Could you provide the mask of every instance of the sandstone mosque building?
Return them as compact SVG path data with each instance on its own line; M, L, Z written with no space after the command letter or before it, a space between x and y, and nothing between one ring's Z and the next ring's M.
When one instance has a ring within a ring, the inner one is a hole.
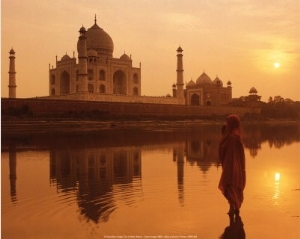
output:
M158 104L189 105L212 106L220 106L227 105L232 99L232 92L231 81L225 87L222 81L217 77L213 80L204 72L199 76L195 82L191 80L184 87L183 72L183 49L178 46L177 53L177 76L176 83L172 87L172 96L168 95L164 97L141 96L141 87L142 81L141 64L137 67L132 66L132 58L125 53L118 58L113 57L114 44L112 39L108 33L98 26L96 17L95 15L94 25L87 30L82 26L79 31L79 36L77 44L78 61L73 54L73 58L66 54L59 61L56 56L56 63L55 67L49 65L49 99L61 99L90 101L113 102L147 103Z

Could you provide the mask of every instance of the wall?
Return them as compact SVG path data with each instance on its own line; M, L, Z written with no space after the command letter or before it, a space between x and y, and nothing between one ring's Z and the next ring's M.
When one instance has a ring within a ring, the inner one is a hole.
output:
M136 103L141 103L162 104L177 104L175 105L181 104L185 104L185 100L183 99L176 98L172 97L162 97L144 96L120 95L90 93L82 93L78 93L70 94L54 96L41 97L39 98L61 100L59 99L68 100L93 101L102 102L115 102Z
M261 110L257 108L229 107L216 107L194 106L179 105L157 104L133 103L104 102L86 101L62 100L55 100L35 98L27 99L17 99L1 98L1 112L4 116L12 109L21 109L25 107L27 111L36 116L58 115L67 115L65 114L75 115L79 113L89 113L93 112L106 117L120 116L159 117L193 117L217 115L222 115L235 114L242 116L247 113L254 114L260 114Z

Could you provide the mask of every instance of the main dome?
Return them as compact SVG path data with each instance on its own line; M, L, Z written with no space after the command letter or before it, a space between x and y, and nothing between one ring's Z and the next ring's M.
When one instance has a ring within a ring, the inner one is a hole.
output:
M196 84L212 84L212 81L210 77L204 72L198 77L197 81L196 79Z
M111 37L103 29L98 26L95 18L95 23L92 27L88 29L85 35L86 35L87 39L87 50L96 50L99 55L103 55L112 57L114 48L114 45Z

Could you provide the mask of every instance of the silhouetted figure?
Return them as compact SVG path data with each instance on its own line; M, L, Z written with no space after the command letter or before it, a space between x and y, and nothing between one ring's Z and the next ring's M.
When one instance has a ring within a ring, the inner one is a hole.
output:
M230 223L228 227L226 227L223 233L220 238L221 239L244 239L246 238L244 228L244 226L240 216L235 216L234 218L234 214L229 214L229 217Z
M241 126L239 117L235 115L231 115L226 118L227 123L223 134L219 144L219 154L220 160L222 167L222 173L219 184L219 189L220 189L230 205L229 214L233 214L234 213L239 214L239 210L243 201L243 191L245 187L246 180L245 165L245 157L244 150L241 139Z

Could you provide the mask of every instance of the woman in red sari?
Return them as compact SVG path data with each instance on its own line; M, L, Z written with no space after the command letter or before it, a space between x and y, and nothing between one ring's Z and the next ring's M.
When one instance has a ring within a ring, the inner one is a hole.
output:
M245 187L246 182L245 163L245 157L244 150L241 139L241 126L239 117L235 115L231 115L226 118L227 123L221 139L219 145L219 157L221 162L222 168L222 173L219 184L219 188L227 200L230 206L229 214L239 214L239 210L243 201L243 191Z

